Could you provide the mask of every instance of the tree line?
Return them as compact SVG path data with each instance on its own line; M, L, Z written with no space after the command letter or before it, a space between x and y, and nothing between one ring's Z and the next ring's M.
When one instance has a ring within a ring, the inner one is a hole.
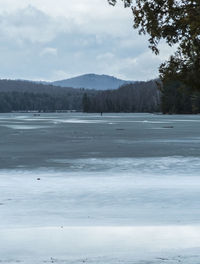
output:
M54 94L42 93L22 92L18 92L14 91L12 92L0 92L0 112L23 111L30 111L49 112L53 112L57 110L81 110L82 108L82 102L81 104L82 97L81 95L73 94L75 95L61 94Z
M150 81L146 82L131 83L121 86L119 89L115 90L100 91L96 94L88 95L86 92L83 97L83 111L86 112L160 112L160 92L158 89L156 81Z
M23 111L30 111L53 112L59 110L74 110L88 112L155 112L160 111L160 92L157 87L156 81L143 82L139 82L132 84L123 85L119 89L103 91L58 87L24 81L0 80L0 112Z
M163 84L160 80L156 80L145 82L138 82L121 86L118 90L110 90L102 91L57 87L49 85L40 84L24 81L0 80L0 112L23 111L30 111L53 112L59 110L74 110L88 112L162 112L166 114L170 114L174 113L181 114L200 113L200 91L196 90L195 91L178 80L169 80Z
M82 100L85 89L79 89L58 87L50 85L47 85L26 81L0 80L0 112L23 111L32 111L53 112L57 110L73 110L82 111ZM91 91L87 91L90 95L95 91L89 90Z

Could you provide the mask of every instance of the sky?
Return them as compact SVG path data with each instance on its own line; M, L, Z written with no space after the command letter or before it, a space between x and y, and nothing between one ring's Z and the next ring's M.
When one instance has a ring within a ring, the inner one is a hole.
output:
M1 60L0 69L0 78L15 79L44 80L51 81L64 79L87 73L106 74L127 80L149 80L158 77L158 65L169 57L171 50L164 44L161 45L161 51L159 56L154 55L148 47L148 36L139 36L137 30L133 30L133 21L131 10L123 8L123 5L120 0L116 7L110 6L106 0L6 0L0 0L0 56Z

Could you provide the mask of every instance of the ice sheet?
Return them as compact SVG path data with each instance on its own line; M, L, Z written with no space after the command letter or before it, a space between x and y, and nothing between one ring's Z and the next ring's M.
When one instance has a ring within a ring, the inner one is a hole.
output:
M164 116L148 114L107 114L102 116L95 114L88 115L77 114L43 114L35 118L32 114L13 114L0 116L1 122L0 133L1 137L0 162L1 167L0 174L0 263L24 263L29 264L54 263L129 264L154 264L167 263L200 264L200 194L200 190L199 116ZM44 125L44 129L23 129L14 133L4 124L15 128L40 127ZM173 128L165 129L163 123L169 123Z
M17 263L21 262L34 264L43 263L108 263L114 264L119 263L139 263L143 264L156 263L168 263L173 264L178 263L197 264L200 259L200 250L195 246L200 244L200 226L163 226L159 227L155 226L149 226L147 227L58 227L15 229L11 229L0 231L1 238L0 257L0 263Z
M68 160L62 161L68 163L68 169L64 170L51 169L43 168L35 170L3 170L0 172L1 206L0 226L20 226L37 226L84 225L88 226L107 225L151 225L196 224L200 223L200 191L200 179L199 174L200 162L200 158L168 157L169 158L105 159L90 159Z

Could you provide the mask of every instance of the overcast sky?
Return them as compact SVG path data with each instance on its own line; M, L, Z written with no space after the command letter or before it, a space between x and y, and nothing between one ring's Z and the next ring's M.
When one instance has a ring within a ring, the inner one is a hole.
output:
M0 12L0 56L1 60L0 69L0 78L43 80L56 80L63 79L86 73L106 74L129 80L146 80L154 78L158 76L158 72L157 68L162 61L168 58L170 51L168 47L163 44L161 55L155 56L148 48L148 43L147 38L138 35L137 31L132 29L132 17L130 9L124 9L121 3L114 7L108 5L107 0L17 0L0 0L1 9Z

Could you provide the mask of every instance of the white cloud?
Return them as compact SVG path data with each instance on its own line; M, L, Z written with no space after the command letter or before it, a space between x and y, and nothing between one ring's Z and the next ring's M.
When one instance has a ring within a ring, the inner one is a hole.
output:
M110 52L106 52L108 53L100 54L97 56L97 60L102 61L106 61L104 60L108 61L113 60L114 56L114 54Z
M0 23L0 57L5 63L0 65L1 77L7 77L29 79L61 79L89 72L109 74L126 79L141 80L153 78L158 75L157 69L160 63L167 58L172 51L165 45L161 43L161 55L156 57L148 48L148 42L146 37L139 36L137 32L132 27L132 17L130 9L124 9L121 0L115 8L108 5L107 0L83 0L79 1L63 0L21 0L1 0Z
M22 0L18 1L14 0L1 0L1 10L6 10L9 21L19 24L19 18L21 18L21 25L26 22L28 22L28 26L38 25L40 22L40 26L45 26L42 24L44 15L45 14L50 17L51 17L51 21L49 20L50 25L55 24L59 21L63 20L62 21L57 29L62 28L61 24L65 24L65 26L74 27L74 23L81 32L96 34L104 33L117 36L126 34L131 31L131 26L132 22L131 15L131 10L123 9L121 5L114 8L110 6L106 0L83 0L79 1L63 0L59 0L55 2L54 0ZM40 28L38 26L38 31Z
M55 48L49 47L47 47L43 49L40 54L41 56L50 55L56 56L57 54L57 49Z
M0 19L0 30L4 37L8 37L20 41L29 41L35 43L39 42L40 43L45 43L50 41L56 37L60 32L66 32L70 30L66 20L64 24L62 20L57 20L47 15L34 7L29 5L29 6L23 9L20 9L15 12L1 14Z

